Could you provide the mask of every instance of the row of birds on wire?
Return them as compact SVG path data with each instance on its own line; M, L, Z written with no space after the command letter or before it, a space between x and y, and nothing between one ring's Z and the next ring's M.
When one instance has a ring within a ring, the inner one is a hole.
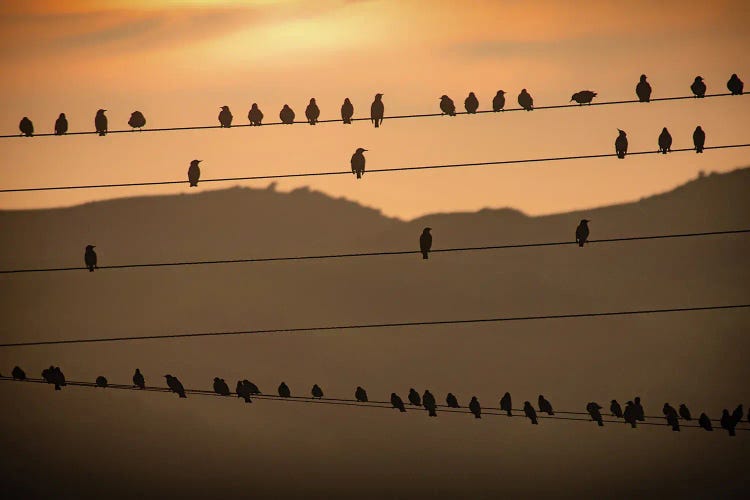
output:
M252 403L252 397L264 395L256 384L246 379L237 381L234 394L223 378L215 377L213 381L213 392L221 396L230 396L235 395L248 403ZM611 400L609 408L611 416L622 419L636 429L638 422L646 421L645 412L639 396L626 402L624 410L617 400ZM434 395L427 389L421 396L414 388L410 388L407 398L411 406L424 408L430 417L437 417L438 404ZM677 410L668 403L664 403L662 410L668 425L675 431L680 431L680 421L692 421L693 417L686 404L680 404ZM727 430L730 436L735 436L735 427L745 419L743 405L739 404L731 414L725 408L719 421L721 428ZM49 384L54 385L55 390L59 390L66 385L66 379L60 367L51 366L41 371L42 379ZM187 398L186 391L180 380L171 374L164 375L168 388L180 398ZM605 426L601 411L603 407L593 401L586 404L586 411L594 422L599 426ZM538 412L554 417L555 412L550 401L540 394L537 400ZM534 426L538 424L537 409L529 401L524 401L522 412ZM513 406L511 394L507 391L499 401L499 408L509 416L513 416ZM482 407L477 397L473 395L467 407L476 419L481 419ZM390 395L391 406L404 414L407 410L403 399L395 392ZM140 369L136 368L132 378L134 388L146 389L146 380ZM369 403L367 391L362 386L356 386L354 397L357 403ZM698 419L699 426L707 431L713 431L711 420L704 411ZM292 398L291 389L283 380L277 388L278 396L282 398ZM461 407L457 397L449 392L445 399L445 407L457 409ZM12 380L23 381L27 379L26 373L17 365L12 371ZM324 392L318 384L314 384L310 391L312 399L324 399ZM94 382L97 387L107 388L109 383L106 377L99 375ZM750 423L750 410L746 420Z
M369 112L371 121L376 128L380 127L384 118L385 108L382 100L383 94L376 93ZM641 75L640 80L636 87L636 94L640 102L647 102L651 100L652 89L645 75ZM101 136L107 135L109 127L106 109L98 109L94 119L95 130ZM315 98L311 98L305 110L306 121L311 125L317 125L321 112ZM456 105L448 95L441 95L439 102L439 107L442 114L450 116L456 116ZM351 125L354 114L354 107L349 98L345 98L340 110L342 123ZM598 94L590 90L582 90L572 95L571 102L576 102L581 105L590 104ZM227 105L220 108L218 119L220 128L231 128L234 116ZM261 126L264 116L257 103L253 103L247 115L250 125ZM517 98L518 104L525 110L530 111L534 110L534 99L526 89L522 89ZM127 124L134 130L141 129L146 126L146 119L142 111L133 111ZM705 96L707 88L702 76L696 76L690 88L696 98L701 98ZM743 95L744 84L734 73L726 84L732 95ZM289 105L284 104L279 114L279 118L283 124L295 124L296 114ZM54 125L54 135L65 135L68 131L69 125L65 112L60 114ZM479 101L474 92L470 92L463 104L467 114L475 114L479 108ZM498 90L492 101L492 112L499 112L504 110L506 102L505 90ZM28 117L23 117L19 124L20 134L31 138L34 134L34 124Z

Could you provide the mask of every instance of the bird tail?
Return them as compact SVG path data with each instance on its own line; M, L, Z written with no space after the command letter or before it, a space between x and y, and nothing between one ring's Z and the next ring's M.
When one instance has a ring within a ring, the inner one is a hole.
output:
M429 259L429 255L428 252L422 252L423 258L425 260Z
M533 418L531 421L532 425L538 425L538 422L536 418Z
M604 426L603 420L599 419L597 421L598 426Z
M729 436L734 436L736 435L735 430L734 428L730 428L729 431Z
M406 412L406 409L402 406L404 405L400 406L399 407L399 411L402 412Z
M703 147L698 147L700 148L696 148L696 153L703 153Z
M662 152L663 154L667 154L667 150L665 147L663 150L662 148Z
M512 416L511 410L507 410L507 416L510 417Z
M475 414L475 418L478 419L482 418L481 417L481 414Z
M90 272L94 272L94 268L92 265L90 268L89 266L89 270Z
M624 159L625 157L625 153L623 152L619 152L618 151L617 156L620 159Z
M359 172L356 172L356 175L357 179L361 179L361 172L357 171Z
M585 241L583 240L579 240L578 243L579 247L584 247L584 245Z
M197 187L198 183L197 185L197 182L193 183L194 182L190 182L190 187Z
M374 121L374 124L375 128L379 128L380 123L379 119L376 118Z

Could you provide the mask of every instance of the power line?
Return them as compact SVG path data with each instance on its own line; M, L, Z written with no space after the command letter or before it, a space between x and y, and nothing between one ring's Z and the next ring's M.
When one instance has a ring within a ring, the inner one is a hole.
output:
M204 126L190 126L155 128L147 128L136 130L132 129L107 130L107 134L143 132L159 132L216 129L223 128L219 125L208 125ZM567 104L543 106L535 106L533 111L569 108L573 108L639 103L644 104L637 100L602 101L584 105L574 104ZM442 113L425 113L423 114L412 114L385 116L383 120L421 118L447 116ZM676 96L650 99L651 102L696 99L692 94L687 96ZM98 131L92 131L69 132L63 135L99 135ZM706 94L703 98L710 98L732 96L731 93ZM517 111L525 111L523 107L503 109L496 114ZM342 123L342 119L333 119L317 120L317 123ZM11 134L7 135L0 135L0 139L7 139L25 137L21 134ZM266 122L261 126L284 125L284 122ZM232 128L253 127L250 123L232 125ZM57 135L53 133L34 134L34 137L47 137ZM371 121L369 117L352 118L352 121ZM479 110L474 114L496 113L492 110ZM457 110L456 115L466 115L471 113ZM294 124L308 124L308 121L295 121Z
M183 266L271 262L286 261L319 260L381 256L408 255L422 254L420 250L402 250L398 251L364 252L354 253L277 257L232 259L151 263L111 265L98 267L99 270L106 269L122 269ZM732 230L637 236L589 240L586 244L599 243L608 243L649 240L712 236L750 233L750 228ZM556 242L544 242L465 247L457 247L431 250L430 253L438 253L461 252L540 247L577 245L575 241L558 241ZM59 267L55 268L35 268L0 270L0 274L9 274L76 271L87 270L87 267Z
M500 165L549 162L559 161L616 157L616 153L597 154L568 156L480 162L432 165L376 169L366 170L365 174L399 172L410 171ZM178 180L120 183L57 186L35 187L0 189L0 193L43 191L112 188L153 186L158 185L167 185L188 184L188 179ZM324 171L318 172L282 174L253 176L201 179L199 183L264 180L345 175L352 175L352 171ZM750 147L750 143L703 147L706 150ZM654 154L660 154L659 151L648 150L628 153L627 156ZM695 148L684 148L680 149L672 149L670 153L689 152L694 152Z
M132 341L137 340L162 340L166 339L245 335L252 334L278 334L282 333L319 332L337 330L346 330L446 325L510 322L537 320L639 315L684 312L737 309L750 307L750 303L742 304L652 309L630 310L600 312L539 315L443 320L355 324L333 325L325 326L280 328L230 331L167 334L155 335L88 338L4 343L0 344L0 348L49 345L73 344Z

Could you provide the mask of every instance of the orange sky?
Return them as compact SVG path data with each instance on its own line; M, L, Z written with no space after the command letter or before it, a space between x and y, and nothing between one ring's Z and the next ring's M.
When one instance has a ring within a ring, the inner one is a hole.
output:
M16 133L20 117L30 116L38 132L49 132L59 112L66 112L72 131L91 129L95 110L107 108L111 128L124 128L132 110L143 111L150 127L215 124L219 106L230 105L237 123L245 123L250 104L257 101L269 121L275 121L282 104L289 103L301 117L309 97L316 97L324 118L337 118L344 96L353 100L356 116L366 116L374 93L385 93L386 114L436 112L440 95L449 94L460 107L469 90L476 93L484 109L500 87L507 91L510 105L521 88L528 88L538 105L566 103L573 92L589 87L603 100L630 99L639 74L647 73L656 97L687 94L694 75L703 75L711 92L726 92L725 82L733 72L750 83L749 33L750 7L747 2L550 2L492 1L464 2L404 0L256 1L9 1L0 3L0 57L3 69L0 134ZM181 132L0 140L2 187L144 181L182 178L191 159L199 157L206 178L345 169L356 146L367 148L368 168L378 168L611 152L617 127L628 131L631 150L654 149L661 127L668 126L678 147L690 147L692 131L698 123L707 131L707 145L750 142L750 132L741 130L750 115L750 98L726 98L520 113L386 121L379 130L366 123ZM676 186L703 170L725 171L748 164L746 150L721 150L699 155L650 156L557 163L372 175L359 182L347 177L280 181L279 190L306 186L382 209L386 214L409 218L426 213L510 206L534 215L630 200ZM189 192L186 186L10 194L0 196L0 209L57 206L111 197ZM200 190L227 188L229 184L203 185Z

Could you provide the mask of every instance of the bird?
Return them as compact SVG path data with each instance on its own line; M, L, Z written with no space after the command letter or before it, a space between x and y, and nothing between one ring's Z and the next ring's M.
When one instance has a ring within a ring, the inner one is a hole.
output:
M230 396L230 391L228 386L223 378L215 377L213 381L213 389L215 393L224 396Z
M618 159L624 159L627 153L628 145L628 141L626 132L620 129L616 129L618 130L618 136L615 141L615 148Z
M236 386L235 392L236 392L238 398L243 398L246 403L251 403L252 401L250 398L249 388L246 386L242 380L238 380Z
M15 366L11 373L13 380L17 380L22 381L26 379L26 375L23 369L22 370L19 366Z
M703 98L705 95L707 87L703 80L702 76L696 76L693 82L690 87L696 98Z
M146 121L145 117L141 112L136 110L132 113L128 122L128 125L134 129L136 128L140 129L146 125Z
M700 417L698 422L700 427L707 431L713 431L712 422L711 424L710 418L705 414L707 413L701 413Z
M34 132L33 122L27 117L23 117L19 124L19 129L24 136L28 137L32 137Z
M345 98L344 102L341 107L341 114L342 120L344 124L352 124L352 118L354 113L354 109L352 104L349 98Z
M366 159L362 153L369 150L362 148L357 148L355 152L352 156L350 161L352 173L355 174L357 179L359 179L364 175Z
M315 398L319 399L323 397L323 392L321 388L316 384L314 384L311 390L312 397Z
M399 409L400 412L406 412L403 401L396 393L392 393L391 396L390 400L392 405L394 409Z
M49 368L45 369L42 370L41 375L44 380L49 384L53 384L54 383L53 376L54 367L50 366Z
M108 119L104 113L108 110L104 109L99 109L96 114L94 121L96 133L97 131L100 136L105 136L108 130Z
M732 414L732 417L735 423L740 423L742 420L744 414L743 405L741 404L736 407Z
M473 396L469 404L469 408L471 412L475 417L475 418L480 419L481 417L481 406L476 396Z
M108 386L108 382L106 378L106 377L100 375L100 376L97 377L95 382L97 387L105 388Z
M727 430L730 436L735 436L735 428L736 424L734 419L729 413L727 409L724 409L720 421L721 428Z
M307 118L310 125L315 125L317 122L320 115L320 110L316 103L315 98L311 98L307 107L306 106L305 114Z
M440 99L440 103L439 105L441 110L443 114L446 114L450 116L456 116L455 105L451 98L446 95L442 95Z
M229 107L225 105L220 108L221 110L218 116L218 119L220 124L220 128L230 128L232 123L233 117Z
M680 417L687 421L691 421L692 419L691 414L689 410L685 404L684 403L679 405L679 413Z
M658 138L659 151L663 153L663 154L667 154L667 152L671 151L672 139L671 135L665 126Z
M93 272L95 268L98 268L97 261L97 255L94 250L95 246L93 245L87 245L85 251L84 260L86 266L90 272Z
M410 403L415 406L421 406L421 399L419 393L412 388L411 388L409 392L408 397Z
M642 74L638 83L635 90L640 102L650 102L650 98L652 91L651 85L647 81L647 76L644 74Z
M55 135L63 135L67 133L68 127L68 122L66 118L65 113L61 113L55 122L54 131L55 129Z
M693 142L695 147L696 153L703 153L705 142L705 133L701 127L702 126L697 126L693 134Z
M536 412L532 405L531 405L529 401L525 401L523 409L526 417L530 419L532 424L534 425L538 425L537 417Z
M593 98L597 96L597 93L589 90L584 90L577 92L572 95L571 100L576 102L580 105L587 104L591 104Z
M554 415L554 412L551 403L542 396L544 395L539 395L538 400L538 404L540 412L544 412L548 414L549 415Z
M282 109L279 114L280 119L283 124L294 124L295 115L294 111L286 104L284 104Z
M378 128L382 123L384 116L384 105L382 101L383 94L377 93L375 95L373 103L371 105L371 120L375 128Z
M447 393L449 394L446 397L446 403L448 407L453 408L460 408L458 401L456 397L456 396L451 393Z
M53 380L56 386L56 390L59 390L59 388L66 385L65 377L59 366L53 368L52 371Z
M636 412L636 416L637 420L641 421L645 421L645 414L644 409L641 403L641 398L637 396L636 396L633 401L634 401L634 405Z
M467 98L465 99L464 106L468 114L475 114L479 106L479 102L474 93L475 92L470 92Z
M637 411L633 402L634 401L628 401L625 406L625 409L623 413L623 417L627 423L630 423L632 428L636 428L637 420Z
M522 89L517 99L520 106L524 109L528 111L532 111L534 109L533 104L533 97L528 93L526 89Z
M185 390L182 384L177 377L167 374L165 376L167 384L170 390L175 393L181 398L186 398Z
M578 243L579 247L583 247L587 241L590 233L588 225L589 220L585 219L581 219L579 224L576 230L576 242Z
M358 386L355 391L355 399L359 402L368 402L368 397L366 392L365 389L360 386Z
M586 407L587 410L591 417L592 421L596 421L599 427L604 425L602 417L600 410L603 408L595 402L589 402Z
M736 74L732 74L730 78L727 83L727 87L729 91L730 91L732 95L742 95L744 88L744 84L739 78Z
M278 388L278 392L279 396L286 398L291 397L291 393L289 387L282 381Z
M507 416L512 416L512 401L510 393L506 392L503 396L500 401L500 408L502 411L506 411Z
M262 126L262 120L264 116L262 112L258 107L257 103L253 103L248 113L248 119L252 126Z
M135 372L132 378L134 386L139 388L140 389L145 389L145 379L144 377L138 368L136 368Z
M249 394L254 395L261 394L261 392L256 384L253 383L245 379L243 381L243 385L245 385Z
M676 410L672 406L667 403L665 403L663 407L663 414L664 414L668 424L672 426L672 431L680 431L679 425L678 414Z
M187 173L190 187L197 187L201 173L200 169L199 164L202 160L193 159L190 163L190 165Z
M620 405L615 399L611 400L610 409L610 414L618 418L623 418L623 413L622 409Z
M436 410L436 400L432 394L429 390L425 390L422 399L423 404L424 408L428 411L428 415L432 417L437 417Z
M498 90L492 102L492 106L493 112L497 112L502 111L505 105L505 91L501 90Z
M426 226L420 236L420 250L422 254L423 259L426 260L429 258L429 252L431 251L432 241L432 236L430 232L432 228Z

